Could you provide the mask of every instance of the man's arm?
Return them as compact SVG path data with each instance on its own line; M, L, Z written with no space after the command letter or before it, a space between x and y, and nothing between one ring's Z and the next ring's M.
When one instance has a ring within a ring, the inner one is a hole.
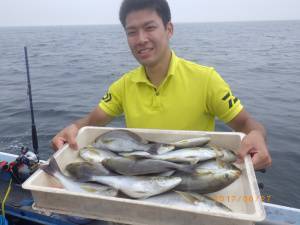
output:
M251 117L249 113L244 109L235 117L235 118L228 123L229 126L236 131L245 133L246 135L242 141L238 154L239 159L243 159L247 154L251 154L254 167L257 170L265 168L271 166L272 162L268 149L266 142L266 131L262 124L261 124Z
M81 127L92 125L99 126L103 126L109 123L113 118L106 113L98 106L95 109L86 116L78 120L66 127L57 134L52 140L52 147L55 151L61 148L65 143L69 143L70 147L74 149L78 149L76 138L78 132Z

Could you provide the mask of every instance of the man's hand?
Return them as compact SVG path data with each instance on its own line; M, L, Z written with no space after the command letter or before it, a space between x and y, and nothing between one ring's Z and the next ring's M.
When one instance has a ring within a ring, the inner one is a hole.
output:
M264 137L260 131L253 130L247 134L243 139L240 148L238 152L238 161L241 162L247 154L250 154L252 158L253 165L255 170L259 170L271 166L272 162L266 143Z
M71 146L70 147L77 150L78 148L77 142L76 141L76 137L79 130L75 124L72 124L62 130L51 140L52 148L56 151L63 147L64 144L67 143Z
M253 119L247 111L244 108L232 121L227 124L236 131L241 132L247 134L243 139L240 148L238 152L238 158L239 158L238 162L241 162L247 154L251 155L255 171L256 170L260 170L270 166L272 162L265 139L266 137L266 133L265 129L262 124Z
M52 140L52 148L56 151L61 148L65 143L69 144L71 148L76 150L78 149L78 145L76 141L76 137L78 133L79 129L85 126L103 126L109 123L113 118L104 112L101 108L97 106L89 114L82 118L76 121L72 124L60 131Z

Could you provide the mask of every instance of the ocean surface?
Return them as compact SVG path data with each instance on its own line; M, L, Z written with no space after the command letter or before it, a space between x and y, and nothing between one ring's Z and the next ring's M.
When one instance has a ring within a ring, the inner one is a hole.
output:
M74 120L83 116L96 106L111 83L124 73L138 65L129 50L124 33L120 25L101 26L67 26L45 27L12 27L0 28L0 150L11 153L18 153L21 146L31 146L31 126L23 47L28 46L35 117L38 133L41 158L46 159L53 153L50 147L50 141L57 132ZM213 66L230 85L235 95L239 97L246 108L256 119L264 124L268 132L268 142L274 165L264 174L257 173L258 181L264 183L263 194L269 202L300 208L300 21L283 21L281 22L252 22L175 24L175 32L171 44L177 55L204 65ZM124 118L117 118L110 126L124 127ZM216 129L220 131L229 131L226 126L218 121Z

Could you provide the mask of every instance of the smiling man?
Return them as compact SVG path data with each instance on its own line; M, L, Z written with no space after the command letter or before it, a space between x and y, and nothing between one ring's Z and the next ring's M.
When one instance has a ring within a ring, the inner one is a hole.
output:
M76 121L61 131L53 138L52 143L54 150L61 148L65 143L69 143L71 147L77 149L75 138L80 128L89 125L103 126L110 122L113 118L124 114L127 128L146 128L213 131L215 127L215 117L217 117L236 131L243 132L247 134L243 140L239 152L240 160L247 154L251 154L255 169L265 168L271 165L271 158L266 143L266 133L264 127L252 118L242 105L239 99L233 95L228 85L213 68L200 65L186 60L179 57L170 49L169 42L173 34L170 9L166 0L124 0L121 5L119 17L126 33L128 44L132 53L141 66L125 74L110 86L107 93L93 111L83 118Z

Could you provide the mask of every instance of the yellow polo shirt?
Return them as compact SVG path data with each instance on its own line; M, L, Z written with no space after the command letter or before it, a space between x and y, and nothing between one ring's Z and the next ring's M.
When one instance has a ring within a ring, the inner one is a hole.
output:
M215 116L226 123L232 120L243 108L238 98L234 97L228 85L213 68L200 65L177 57L173 51L172 56L167 76L157 89L147 78L144 67L141 66L125 74L111 85L108 91L99 103L99 107L108 114L114 117L124 114L127 128L149 128L164 129L187 130L202 130L213 131L215 127Z

